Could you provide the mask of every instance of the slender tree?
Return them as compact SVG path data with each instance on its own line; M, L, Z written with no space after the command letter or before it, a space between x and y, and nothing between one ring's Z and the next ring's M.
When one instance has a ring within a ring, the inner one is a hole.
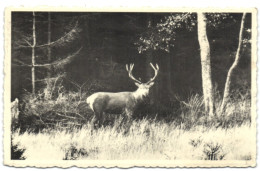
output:
M157 50L163 50L169 53L170 47L174 47L175 39L178 35L176 34L179 30L184 28L189 31L193 31L196 25L197 29L198 38L200 49L201 62L202 80L202 86L205 106L205 110L212 116L215 112L214 92L212 80L212 70L210 52L210 45L207 36L207 27L210 29L217 29L225 26L225 22L233 22L237 20L233 16L228 13L208 13L207 14L199 12L196 18L196 13L180 13L172 14L166 17L154 27L145 31L140 37L140 38L136 43L139 53L141 53L150 49ZM240 58L240 54L242 41L242 33L244 25L245 14L243 14L240 33L239 38L239 43L237 51L235 60L228 73L226 81L225 89L222 103L221 108L222 112L228 100L230 95L230 85L232 81L232 76L234 71L238 64Z
M198 33L198 39L200 47L201 62L202 76L202 84L204 100L205 109L212 117L214 114L214 95L212 83L211 72L211 67L210 52L210 48L208 40L206 31L207 21L205 14L206 13L199 12L197 13Z
M204 100L205 107L205 111L209 113L212 117L214 114L214 96L212 80L211 75L211 70L210 49L209 42L207 36L207 29L206 31L207 23L207 19L204 13L198 13L196 20L196 15L191 13L181 13L179 14L174 14L167 17L166 21L157 25L157 29L151 29L151 34L149 31L146 36L141 37L141 42L137 43L139 52L145 51L149 49L153 49L155 50L160 49L169 52L170 48L174 46L174 42L176 34L176 30L185 28L191 31L196 24L197 23L198 30L197 35L198 33L198 39L200 47L201 62L202 74L202 85Z
M52 43L51 42L51 14L52 13L48 12L48 34L47 32L48 36L48 44ZM47 53L48 58L48 62L51 62L51 46L48 46L47 51L48 49L48 55ZM51 76L51 68L53 67L49 67L48 70L48 71L47 75L48 73L47 77L50 78Z
M33 42L31 46L32 50L32 63L31 67L32 81L32 93L35 94L35 54L36 38L35 23L35 12L33 12L33 23L32 30Z
M23 49L31 49L31 62L29 63L25 56L21 56L13 57L12 59L14 63L13 64L21 66L30 67L31 71L31 76L32 94L35 94L35 84L37 80L36 79L35 69L38 68L43 68L47 69L47 78L41 81L47 81L45 80L51 79L51 73L50 68L61 68L67 64L78 54L81 49L81 48L75 52L67 56L54 60L51 57L51 47L56 46L60 46L58 47L64 46L70 42L74 41L78 36L79 31L80 31L78 27L78 23L76 22L74 27L68 32L66 33L61 37L54 41L51 41L51 22L50 24L51 16L49 12L48 15L48 22L47 41L49 41L45 44L39 44L39 41L37 39L37 35L39 35L40 31L36 35L36 30L41 28L36 28L36 16L35 12L32 12L32 31L31 35L27 33L23 35L21 31L20 33L14 36L15 42L13 47L14 51L23 52ZM44 49L42 48L47 48L47 54L43 54L47 56L47 60L42 61L41 59L36 58L36 52L38 53L37 49ZM14 30L18 31L21 26L19 25L15 27L14 26ZM25 18L26 21L30 20L29 18ZM27 32L31 29L26 28Z
M234 72L238 65L239 61L241 57L240 53L241 51L242 41L243 35L244 23L246 15L244 12L241 20L241 24L240 28L239 37L238 47L236 53L235 59L233 63L228 72L225 84L224 92L221 107L221 113L223 112L226 106L230 96L230 87L232 79Z

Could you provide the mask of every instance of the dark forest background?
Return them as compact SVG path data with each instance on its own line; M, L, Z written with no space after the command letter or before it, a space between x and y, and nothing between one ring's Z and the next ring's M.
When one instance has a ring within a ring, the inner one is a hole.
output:
M74 52L81 48L79 52L70 63L61 68L52 70L52 76L59 74L64 74L63 85L67 91L76 91L75 86L71 82L71 80L79 85L85 84L87 87L92 86L90 90L89 94L100 91L117 92L124 91L134 91L136 87L131 79L130 80L125 69L125 65L131 63L135 64L133 75L137 78L144 82L148 81L153 75L153 71L149 63L158 63L160 70L154 85L150 90L149 101L155 107L150 110L163 110L173 106L177 100L185 100L193 94L197 93L202 94L201 66L200 61L200 52L196 27L191 30L177 28L174 41L168 52L161 50L148 50L139 54L137 43L142 34L146 33L148 29L165 19L171 13L93 13L79 12L75 13L55 12L51 12L51 39L54 40L58 39L72 28L77 23L78 32L72 43L63 41L64 45L50 47L52 60L56 60ZM230 19L223 20L221 24L217 27L207 27L207 33L211 51L212 73L212 77L215 88L221 95L224 88L227 72L234 60L236 51L238 44L238 38L242 13L232 13ZM31 72L29 67L22 66L15 64L15 58L30 63L31 52L31 48L21 47L17 48L17 42L24 38L20 35L32 35L32 12L12 12L12 64L11 95L12 101L16 98L21 98L26 91L31 91ZM232 85L232 90L239 89L241 92L250 90L251 74L251 46L247 44L243 49L241 55L241 61L235 75L235 79ZM37 44L46 44L48 35L48 12L36 12L36 30ZM46 85L42 79L46 78L47 68L36 68L36 92L41 89ZM44 62L48 62L45 48L36 48L36 61ZM251 29L251 15L248 14L245 21L245 30ZM250 33L244 35L250 39Z

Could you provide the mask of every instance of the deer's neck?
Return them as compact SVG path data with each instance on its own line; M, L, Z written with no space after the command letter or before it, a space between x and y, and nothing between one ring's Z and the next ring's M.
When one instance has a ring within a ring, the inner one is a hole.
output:
M141 100L148 95L149 91L149 89L142 89L138 88L137 90L133 92L133 97L134 95L135 100Z

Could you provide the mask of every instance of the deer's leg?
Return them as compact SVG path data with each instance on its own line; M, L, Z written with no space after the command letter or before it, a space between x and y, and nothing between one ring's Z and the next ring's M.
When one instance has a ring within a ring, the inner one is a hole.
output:
M105 112L106 106L106 100L102 100L101 98L101 100L97 99L95 104L93 106L93 110L94 108L95 115L97 118L97 119L96 123L98 128L100 128L103 124L103 113Z
M103 105L100 103L95 103L93 106L94 114L95 112L95 122L93 123L94 125L94 127L99 128L101 127L103 123L103 119L104 105Z
M117 127L120 129L124 127L127 122L127 117L126 110L125 108L122 112L122 113L119 118L119 123Z
M125 123L126 121L125 125L126 125L125 129L124 134L128 134L133 121L132 117L133 113L133 111L128 109L125 110L126 116Z
M104 112L97 112L95 116L96 116L95 126L96 128L100 128L102 125L102 113Z
M91 122L91 128L93 129L97 129L101 127L102 125L102 120L100 116L102 115L98 113L97 115L96 112Z
M104 112L100 112L102 113L99 113L99 127L102 127L104 123Z
M90 125L91 123L91 128L93 131L96 127L97 119L98 121L96 114L94 112L94 115L92 119Z
M91 122L91 125L92 129L96 129L100 127L101 125L101 118L102 114L99 113L101 112L95 112L94 116Z

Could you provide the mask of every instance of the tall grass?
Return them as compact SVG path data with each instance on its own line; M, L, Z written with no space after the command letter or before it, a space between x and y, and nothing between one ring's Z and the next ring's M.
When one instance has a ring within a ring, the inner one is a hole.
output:
M216 94L215 101L215 111L216 111L214 116L209 116L209 114L204 110L203 97L197 94L191 95L187 102L181 101L180 110L180 117L177 117L178 123L181 123L183 128L188 129L192 128L194 126L204 126L209 128L213 127L232 128L236 126L240 126L243 124L251 124L251 112L250 114L251 103L250 98L248 94L237 98L230 99L224 112L220 112L221 99L220 95Z
M143 160L148 160L152 159L161 160L186 160L190 159L199 160L250 160L253 152L250 147L254 144L251 139L246 137L251 133L250 99L249 95L244 95L231 99L224 113L219 113L220 96L216 96L216 116L211 117L204 111L203 98L197 94L193 95L186 101L180 101L180 109L174 114L166 116L163 120L155 117L145 117L142 119L135 119L131 125L130 131L126 135L124 127L120 126L120 119L114 115L108 115L106 124L99 129L93 130L90 123L93 114L85 104L84 100L87 96L87 94L76 92L66 92L60 88L58 93L52 92L45 96L46 90L34 96L28 94L24 96L19 117L19 126L14 125L12 135L12 159L40 160L48 160L52 159L65 160L95 159L114 160L124 159Z
M175 126L174 124L169 124L161 122L150 122L146 120L134 121L131 127L129 134L125 135L123 130L119 130L115 127L103 127L97 130L91 130L90 125L86 125L82 128L75 128L70 131L62 130L46 130L38 134L26 132L20 135L18 130L12 134L13 139L11 143L19 149L24 151L20 157L29 160L48 160L52 159L59 160L74 160L87 159L94 160L98 159L111 160L127 159L138 160L148 160L152 159L161 160L171 160L176 159L181 160L187 160L191 159L200 160L250 160L253 152L249 150L253 143L250 138L246 138L251 132L249 125L245 124L241 126L236 126L231 129L217 128L208 128L201 126L197 126L188 131Z

